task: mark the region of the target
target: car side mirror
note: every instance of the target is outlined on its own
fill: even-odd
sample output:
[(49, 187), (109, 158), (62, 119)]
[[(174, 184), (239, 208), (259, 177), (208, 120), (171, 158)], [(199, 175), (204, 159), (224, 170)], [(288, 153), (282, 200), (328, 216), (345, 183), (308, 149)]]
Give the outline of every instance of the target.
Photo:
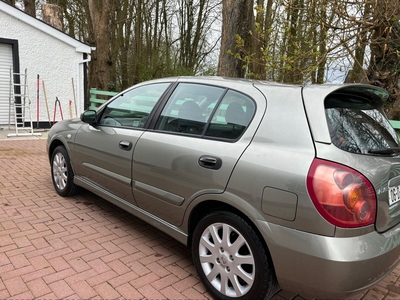
[(96, 122), (96, 117), (97, 115), (95, 110), (87, 110), (82, 113), (80, 118), (82, 122), (89, 123), (87, 124), (92, 124)]

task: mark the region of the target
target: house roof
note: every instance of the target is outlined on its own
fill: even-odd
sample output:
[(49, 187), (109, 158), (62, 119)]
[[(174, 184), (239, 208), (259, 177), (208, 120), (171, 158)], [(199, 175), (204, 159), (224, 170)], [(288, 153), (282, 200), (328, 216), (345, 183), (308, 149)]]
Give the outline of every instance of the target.
[(0, 11), (1, 11), (29, 25), (59, 40), (75, 48), (77, 52), (87, 53), (91, 53), (92, 48), (89, 45), (85, 44), (74, 38), (40, 20), (33, 17), (21, 10), (7, 3), (0, 1)]

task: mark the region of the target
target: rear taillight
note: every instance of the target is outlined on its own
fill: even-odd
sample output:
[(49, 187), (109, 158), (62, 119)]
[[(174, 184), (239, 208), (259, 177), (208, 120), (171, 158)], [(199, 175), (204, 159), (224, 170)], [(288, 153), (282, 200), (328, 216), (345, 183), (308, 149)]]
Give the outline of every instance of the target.
[(314, 159), (309, 171), (307, 179), (307, 187), (311, 198), (315, 206), (321, 215), (330, 223), (338, 227), (351, 228), (369, 225), (375, 223), (376, 211), (376, 195), (374, 189), (368, 179), (358, 172), (345, 166), (335, 163), (318, 159)]

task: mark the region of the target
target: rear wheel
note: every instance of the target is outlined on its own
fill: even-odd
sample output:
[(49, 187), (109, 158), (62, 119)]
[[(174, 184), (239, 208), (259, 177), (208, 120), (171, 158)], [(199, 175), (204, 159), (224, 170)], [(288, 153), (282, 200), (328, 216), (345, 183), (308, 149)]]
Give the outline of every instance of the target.
[(215, 212), (208, 215), (202, 219), (194, 230), (192, 246), (193, 259), (198, 273), (203, 283), (211, 294), (216, 299), (267, 299), (271, 297), (276, 287), (274, 274), (267, 251), (261, 242), (258, 236), (250, 225), (243, 219), (237, 215), (229, 212)]
[(51, 159), (51, 167), (52, 179), (55, 189), (59, 195), (64, 196), (70, 196), (74, 195), (78, 191), (78, 187), (73, 183), (73, 178), (74, 176), (72, 168), (70, 163), (70, 159), (68, 154), (64, 146), (58, 146), (52, 154)]

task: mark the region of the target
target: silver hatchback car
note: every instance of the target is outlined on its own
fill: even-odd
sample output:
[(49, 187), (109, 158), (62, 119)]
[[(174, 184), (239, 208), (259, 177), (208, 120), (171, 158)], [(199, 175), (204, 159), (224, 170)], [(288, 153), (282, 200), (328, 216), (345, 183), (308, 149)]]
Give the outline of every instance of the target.
[(269, 299), (278, 287), (316, 298), (336, 298), (360, 292), (376, 284), (398, 264), (400, 251), (400, 152), (398, 136), (385, 116), (382, 105), (387, 96), (387, 91), (368, 85), (347, 85), (295, 86), (256, 81), (210, 77), (179, 77), (144, 82), (122, 92), (97, 109), (85, 111), (80, 118), (58, 122), (49, 131), (47, 146), (53, 183), (58, 195), (69, 196), (84, 188), (106, 199), (192, 248), (193, 259), (200, 278), (212, 296), (218, 299)]

